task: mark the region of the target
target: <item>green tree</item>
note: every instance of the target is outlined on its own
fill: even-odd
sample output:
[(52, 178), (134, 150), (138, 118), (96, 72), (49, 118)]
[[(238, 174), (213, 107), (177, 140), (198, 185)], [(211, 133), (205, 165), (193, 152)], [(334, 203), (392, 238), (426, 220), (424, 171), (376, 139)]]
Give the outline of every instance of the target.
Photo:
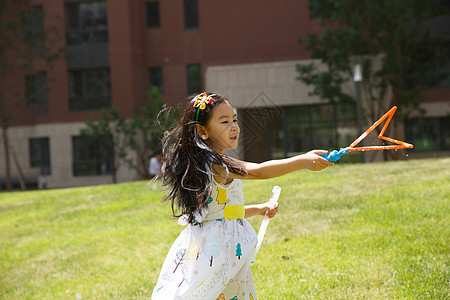
[(140, 178), (149, 178), (148, 165), (151, 154), (161, 150), (161, 138), (174, 122), (173, 110), (163, 110), (164, 103), (157, 88), (151, 87), (147, 92), (148, 99), (140, 110), (135, 110), (130, 118), (126, 118), (114, 107), (108, 110), (103, 110), (99, 119), (95, 119), (91, 117), (86, 120), (86, 127), (80, 130), (82, 135), (93, 138), (92, 141), (97, 142), (102, 141), (114, 154), (114, 158), (113, 183), (117, 182), (117, 171), (123, 162), (130, 169), (135, 170)]
[(241, 255), (242, 256), (241, 244), (239, 242), (236, 246), (236, 254), (235, 254), (238, 258), (239, 260)]
[[(175, 121), (175, 110), (163, 109), (164, 103), (159, 92), (158, 88), (151, 86), (147, 92), (147, 100), (141, 109), (135, 110), (132, 116), (128, 121), (124, 131), (126, 138), (126, 145), (127, 151), (122, 151), (121, 156), (125, 161), (129, 168), (136, 170), (141, 178), (149, 178), (148, 168), (149, 160), (153, 153), (161, 151), (161, 140), (166, 130), (170, 130)], [(125, 155), (130, 151), (134, 152), (135, 158)]]
[(126, 139), (123, 135), (123, 129), (126, 125), (126, 120), (114, 106), (108, 110), (102, 110), (100, 118), (97, 120), (90, 116), (86, 121), (86, 127), (81, 129), (80, 130), (81, 135), (89, 139), (90, 143), (103, 143), (103, 145), (110, 149), (114, 157), (113, 162), (114, 160), (112, 175), (112, 179), (113, 183), (117, 183), (117, 172), (120, 166), (121, 160), (117, 156), (121, 157), (121, 154), (125, 147)]
[[(56, 44), (60, 44), (61, 37), (55, 26), (51, 27), (44, 27), (44, 22), (45, 16), (42, 7), (38, 5), (31, 5), (31, 0), (0, 0), (0, 121), (2, 144), (4, 157), (6, 190), (12, 190), (11, 180), (10, 153), (11, 147), (9, 143), (8, 130), (14, 117), (18, 112), (20, 108), (26, 101), (25, 97), (17, 90), (17, 86), (9, 82), (8, 78), (20, 72), (29, 72), (34, 71), (32, 62), (36, 59), (40, 59), (45, 62), (47, 66), (51, 66), (52, 62), (62, 56), (66, 52), (64, 47), (55, 47)], [(5, 98), (6, 91), (11, 96)], [(33, 93), (38, 93), (42, 91), (36, 91)]]
[[(437, 82), (436, 69), (446, 63), (443, 46), (449, 32), (438, 32), (429, 21), (440, 15), (448, 13), (439, 0), (424, 1), (420, 0), (385, 0), (371, 1), (349, 0), (316, 0), (308, 2), (311, 16), (320, 17), (322, 28), (321, 34), (308, 33), (305, 39), (299, 40), (317, 61), (307, 64), (298, 64), (297, 69), (299, 74), (298, 79), (313, 87), (311, 94), (335, 103), (340, 102), (355, 103), (354, 94), (343, 87), (345, 83), (353, 81), (353, 65), (357, 62), (362, 65), (362, 78), (361, 91), (363, 102), (364, 116), (371, 121), (375, 121), (392, 106), (399, 105), (397, 120), (408, 116), (412, 111), (417, 110), (425, 91)], [(320, 62), (326, 68), (320, 68), (316, 62)]]

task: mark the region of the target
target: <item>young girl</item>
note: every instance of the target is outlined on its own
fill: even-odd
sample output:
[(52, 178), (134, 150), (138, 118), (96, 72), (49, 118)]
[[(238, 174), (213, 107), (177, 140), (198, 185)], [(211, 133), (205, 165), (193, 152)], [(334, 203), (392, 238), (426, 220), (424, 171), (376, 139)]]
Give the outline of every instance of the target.
[[(163, 139), (163, 161), (159, 176), (170, 189), (164, 198), (171, 201), (174, 216), (180, 216), (179, 223), (189, 224), (181, 233), (173, 244), (165, 260), (157, 283), (153, 292), (152, 299), (214, 300), (219, 299), (257, 299), (250, 268), (250, 263), (257, 241), (255, 230), (244, 218), (256, 215), (267, 215), (272, 218), (276, 213), (279, 205), (270, 208), (268, 203), (248, 206), (244, 206), (244, 198), (240, 179), (265, 179), (279, 176), (304, 168), (316, 171), (334, 164), (320, 156), (327, 151), (317, 150), (290, 158), (259, 163), (250, 163), (237, 160), (225, 155), (225, 151), (237, 148), (240, 131), (234, 110), (226, 98), (220, 95), (203, 93), (194, 97), (188, 102), (179, 125)], [(176, 214), (177, 210), (181, 211), (181, 216)]]

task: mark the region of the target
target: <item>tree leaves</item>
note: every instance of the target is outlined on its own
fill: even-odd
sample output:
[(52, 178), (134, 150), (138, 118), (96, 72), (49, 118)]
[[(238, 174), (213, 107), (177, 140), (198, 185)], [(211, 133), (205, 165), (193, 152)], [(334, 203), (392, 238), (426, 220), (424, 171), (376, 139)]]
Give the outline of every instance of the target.
[[(310, 14), (320, 18), (323, 29), (319, 34), (309, 33), (299, 41), (311, 54), (315, 61), (307, 65), (297, 65), (298, 79), (313, 87), (311, 94), (332, 102), (353, 101), (353, 91), (344, 91), (343, 84), (352, 80), (354, 59), (358, 56), (363, 67), (363, 98), (368, 102), (363, 107), (372, 107), (371, 102), (381, 102), (387, 94), (388, 90), (392, 90), (392, 96), (381, 110), (388, 108), (400, 101), (404, 106), (416, 107), (424, 92), (434, 84), (436, 67), (444, 61), (441, 56), (437, 56), (436, 51), (444, 35), (437, 34), (437, 28), (425, 25), (428, 20), (448, 12), (441, 5), (441, 1), (399, 0), (362, 1), (358, 0), (318, 0), (309, 2)], [(316, 66), (319, 60), (326, 68)], [(378, 115), (378, 112), (368, 112), (372, 115)]]
[[(140, 109), (134, 111), (129, 119), (124, 117), (117, 108), (113, 107), (108, 110), (103, 110), (99, 119), (95, 119), (91, 117), (86, 120), (86, 128), (81, 129), (80, 133), (86, 136), (90, 136), (97, 140), (100, 136), (109, 148), (114, 150), (116, 157), (115, 164), (116, 171), (120, 167), (120, 163), (124, 163), (128, 168), (136, 171), (140, 178), (148, 178), (148, 163), (153, 153), (160, 151), (160, 142), (165, 131), (170, 129), (173, 124), (175, 119), (171, 110), (163, 110), (164, 103), (156, 87), (150, 87), (147, 93), (148, 99)], [(161, 118), (158, 118), (161, 111), (165, 112)]]

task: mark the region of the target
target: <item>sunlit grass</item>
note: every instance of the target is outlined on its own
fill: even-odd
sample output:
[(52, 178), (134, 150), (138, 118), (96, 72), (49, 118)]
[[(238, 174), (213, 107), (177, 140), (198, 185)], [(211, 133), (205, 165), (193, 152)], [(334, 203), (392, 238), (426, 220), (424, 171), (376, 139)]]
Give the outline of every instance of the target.
[[(337, 165), (320, 172), (301, 171), (287, 176), (265, 181), (244, 181), (244, 192), (247, 204), (267, 201), (273, 186), (278, 185), (282, 188), (279, 213), (270, 223), (265, 239), (252, 270), (259, 299), (444, 299), (449, 297), (449, 255), (450, 158), (358, 165)], [(163, 192), (142, 182), (124, 184), (81, 188), (0, 194), (0, 299), (102, 299), (106, 298), (149, 299), (168, 249), (182, 228), (171, 217), (170, 205), (160, 203)], [(249, 220), (257, 230), (261, 221), (259, 216)]]

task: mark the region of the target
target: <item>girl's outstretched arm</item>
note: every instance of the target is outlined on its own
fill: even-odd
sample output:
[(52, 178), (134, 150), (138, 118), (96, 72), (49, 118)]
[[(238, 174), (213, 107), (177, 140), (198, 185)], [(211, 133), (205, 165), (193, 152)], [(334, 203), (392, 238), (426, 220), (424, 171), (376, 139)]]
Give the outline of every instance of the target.
[[(247, 172), (246, 176), (231, 173), (228, 176), (232, 178), (247, 179), (267, 179), (281, 176), (302, 169), (308, 169), (314, 171), (318, 171), (335, 164), (320, 156), (328, 152), (324, 150), (313, 150), (309, 152), (285, 159), (276, 160), (272, 160), (260, 163), (255, 163), (240, 161), (243, 167)], [(217, 170), (221, 175), (226, 176), (224, 170)]]
[(251, 217), (256, 215), (260, 215), (264, 216), (267, 212), (268, 217), (271, 218), (277, 213), (279, 204), (277, 201), (273, 206), (269, 201), (265, 203), (250, 205), (246, 205), (245, 208), (245, 218)]

